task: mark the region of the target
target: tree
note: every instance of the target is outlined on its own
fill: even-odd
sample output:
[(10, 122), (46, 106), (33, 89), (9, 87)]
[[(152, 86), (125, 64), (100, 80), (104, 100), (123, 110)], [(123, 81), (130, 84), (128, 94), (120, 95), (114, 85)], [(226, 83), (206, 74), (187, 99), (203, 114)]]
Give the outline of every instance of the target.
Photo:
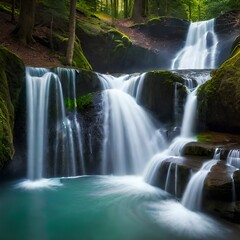
[(134, 22), (141, 22), (145, 16), (145, 14), (146, 2), (148, 1), (144, 0), (135, 0), (134, 2), (132, 14), (132, 18)]
[(34, 28), (35, 16), (35, 10), (36, 0), (21, 0), (20, 13), (18, 22), (16, 27), (13, 32), (14, 35), (21, 41), (25, 44), (31, 43), (35, 41), (34, 40), (32, 36), (33, 26)]
[(72, 65), (73, 54), (74, 52), (75, 34), (76, 16), (76, 4), (77, 0), (71, 0), (70, 5), (70, 9), (69, 26), (69, 36), (67, 49), (66, 58), (66, 64), (70, 66)]
[(12, 0), (11, 14), (11, 22), (14, 23), (15, 23), (15, 0)]

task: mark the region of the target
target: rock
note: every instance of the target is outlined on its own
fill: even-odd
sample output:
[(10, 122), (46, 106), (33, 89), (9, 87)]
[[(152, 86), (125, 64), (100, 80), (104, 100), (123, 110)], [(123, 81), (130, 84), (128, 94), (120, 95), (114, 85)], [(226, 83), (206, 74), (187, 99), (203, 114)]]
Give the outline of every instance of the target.
[(198, 89), (198, 108), (200, 125), (205, 126), (207, 129), (216, 131), (225, 132), (231, 132), (233, 133), (240, 132), (240, 69), (240, 50), (236, 50), (234, 55), (229, 59), (221, 65), (221, 67), (212, 73), (212, 79), (208, 81)]
[(138, 29), (143, 32), (152, 37), (159, 38), (163, 38), (167, 40), (173, 40), (177, 39), (181, 41), (185, 41), (186, 37), (190, 23), (189, 22), (185, 20), (172, 17), (162, 16), (163, 17), (158, 17), (150, 19), (146, 24), (137, 24), (133, 26), (133, 27)]
[(233, 199), (232, 198), (233, 195), (232, 190), (232, 182), (231, 175), (234, 170), (234, 168), (230, 166), (227, 166), (225, 161), (219, 161), (216, 165), (212, 167), (211, 171), (208, 175), (205, 181), (204, 191), (206, 200), (208, 198), (223, 201), (230, 201), (230, 203)]
[(186, 144), (183, 149), (183, 155), (186, 156), (198, 156), (205, 157), (207, 159), (211, 159), (213, 157), (214, 153), (216, 147), (214, 145), (210, 144), (195, 142), (191, 142)]
[(0, 47), (0, 169), (2, 169), (5, 165), (8, 160), (12, 160), (14, 155), (13, 136), (13, 132), (15, 116), (15, 112), (18, 106), (19, 96), (20, 90), (23, 84), (24, 68), (23, 62), (14, 54), (7, 50), (6, 48)]
[[(158, 187), (162, 189), (165, 189), (167, 179), (167, 175), (169, 172), (169, 178), (168, 180), (169, 182), (166, 190), (170, 193), (174, 195), (179, 198), (182, 197), (183, 194), (189, 181), (191, 175), (191, 171), (192, 171), (196, 172), (200, 167), (202, 163), (203, 159), (204, 158), (195, 157), (191, 156), (193, 157), (167, 157), (160, 164), (158, 169), (155, 169), (155, 172), (153, 173), (153, 177), (151, 182), (148, 182), (152, 185)], [(178, 186), (175, 186), (176, 181)], [(177, 181), (176, 180), (176, 175), (177, 177)], [(169, 166), (171, 166), (170, 170)]]
[(217, 50), (218, 48), (217, 66), (219, 66), (228, 58), (231, 53), (231, 48), (235, 38), (239, 35), (239, 26), (238, 21), (240, 11), (239, 10), (235, 10), (233, 11), (227, 12), (223, 14), (216, 18), (215, 23), (215, 31), (217, 35), (218, 39), (218, 45)]
[[(92, 67), (85, 56), (82, 49), (80, 41), (76, 36), (76, 38), (74, 50), (72, 65), (77, 68), (88, 70), (92, 70)], [(53, 37), (53, 47), (55, 51), (58, 51), (65, 55), (67, 48), (67, 42), (68, 38), (63, 36), (63, 34), (61, 35), (60, 33), (54, 32)], [(63, 63), (65, 60), (63, 56), (63, 58)]]
[(157, 117), (160, 122), (165, 123), (173, 126), (175, 121), (174, 116), (174, 101), (175, 87), (177, 84), (178, 100), (178, 106), (181, 113), (183, 112), (183, 105), (184, 105), (187, 93), (184, 85), (184, 80), (179, 76), (171, 72), (167, 71), (151, 71), (146, 74), (143, 84), (141, 95), (139, 102), (142, 106), (146, 107), (149, 110)]
[(80, 18), (77, 23), (76, 30), (76, 34), (82, 42), (82, 47), (87, 58), (95, 71), (103, 72), (126, 72), (130, 73), (134, 72), (143, 71), (143, 69), (158, 68), (161, 61), (158, 55), (154, 52), (144, 48), (134, 45), (127, 36), (122, 33), (111, 26), (104, 23), (96, 18)]

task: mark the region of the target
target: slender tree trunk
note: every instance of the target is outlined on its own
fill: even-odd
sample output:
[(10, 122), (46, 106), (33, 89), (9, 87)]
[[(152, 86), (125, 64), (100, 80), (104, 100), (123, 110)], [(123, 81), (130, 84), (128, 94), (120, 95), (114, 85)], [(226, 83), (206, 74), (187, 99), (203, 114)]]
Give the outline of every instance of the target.
[(135, 0), (134, 2), (132, 14), (132, 18), (134, 22), (141, 22), (145, 16), (145, 0)]
[(77, 0), (71, 0), (70, 5), (70, 9), (69, 26), (69, 36), (67, 49), (66, 58), (66, 64), (70, 66), (72, 65), (73, 54), (74, 52), (75, 34), (76, 16), (76, 4)]
[(168, 13), (168, 0), (166, 0), (165, 3), (165, 14), (167, 17)]
[(127, 18), (128, 16), (128, 0), (124, 0), (124, 18)]
[(26, 44), (34, 42), (32, 35), (35, 19), (35, 8), (36, 0), (21, 0), (20, 14), (19, 17), (18, 23), (16, 27), (13, 32), (14, 35), (21, 41)]
[(11, 22), (14, 23), (15, 23), (15, 0), (12, 0), (12, 4), (11, 15)]
[(188, 6), (189, 10), (189, 21), (193, 20), (192, 19), (192, 6), (190, 2), (189, 2)]

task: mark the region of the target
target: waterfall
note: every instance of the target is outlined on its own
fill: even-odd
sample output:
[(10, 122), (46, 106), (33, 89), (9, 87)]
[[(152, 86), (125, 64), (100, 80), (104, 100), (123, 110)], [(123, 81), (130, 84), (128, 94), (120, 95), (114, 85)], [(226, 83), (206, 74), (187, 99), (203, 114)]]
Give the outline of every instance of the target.
[(121, 175), (130, 173), (139, 174), (141, 173), (149, 160), (154, 155), (165, 147), (165, 141), (159, 130), (157, 129), (148, 113), (141, 107), (137, 103), (136, 99), (140, 96), (141, 82), (143, 81), (145, 74), (134, 76), (124, 76), (116, 77), (98, 74), (104, 90), (102, 94), (103, 98), (104, 126), (104, 132), (103, 151), (101, 173), (103, 174), (112, 173)]
[[(180, 136), (176, 137), (172, 142), (168, 149), (168, 154), (171, 155), (177, 155), (177, 156), (181, 155), (183, 147), (189, 142), (194, 141), (195, 141), (194, 134), (195, 123), (197, 106), (197, 95), (196, 97), (198, 87), (200, 86), (207, 81), (210, 77), (210, 76), (209, 72), (205, 72), (201, 74), (197, 74), (195, 75), (191, 72), (189, 73), (182, 74), (182, 76), (185, 80), (186, 88), (187, 86), (188, 94), (187, 99), (185, 104), (183, 118), (181, 128)], [(195, 88), (193, 87), (195, 82)]]
[(197, 210), (197, 211), (201, 209), (202, 198), (202, 194), (205, 180), (212, 167), (219, 161), (219, 157), (218, 153), (218, 149), (216, 149), (215, 153), (216, 159), (213, 159), (204, 163), (198, 172), (193, 175), (190, 180), (183, 195), (181, 203), (187, 208), (191, 210)]
[(232, 201), (234, 202), (236, 201), (236, 197), (235, 184), (233, 174), (234, 176), (234, 171), (240, 169), (240, 150), (238, 149), (234, 149), (230, 151), (227, 157), (227, 165), (234, 167), (234, 170), (232, 174), (231, 173), (232, 187)]
[(212, 20), (191, 23), (189, 28), (185, 45), (183, 49), (179, 51), (174, 60), (173, 58), (171, 69), (212, 69), (216, 68), (216, 56), (218, 40), (216, 35), (214, 31), (214, 19), (210, 19)]
[[(28, 150), (27, 154), (28, 162), (28, 179), (33, 180), (39, 179), (50, 175), (57, 176), (61, 175), (62, 176), (76, 175), (78, 167), (84, 172), (84, 166), (82, 160), (82, 150), (80, 128), (75, 112), (70, 118), (67, 115), (64, 102), (64, 92), (62, 86), (65, 84), (74, 86), (75, 79), (74, 70), (57, 69), (55, 74), (47, 69), (41, 69), (26, 68), (26, 75), (27, 101), (27, 120)], [(70, 98), (76, 98), (75, 94)], [(66, 74), (66, 79), (62, 76)], [(65, 95), (70, 97), (69, 93)], [(75, 91), (71, 90), (71, 94)], [(80, 157), (80, 161), (76, 159)], [(70, 81), (67, 83), (63, 81)]]
[(231, 150), (228, 155), (227, 158), (227, 164), (231, 166), (233, 166), (238, 169), (240, 169), (240, 150), (233, 149), (235, 150)]
[(195, 141), (195, 138), (193, 133), (194, 129), (194, 125), (196, 116), (197, 98), (196, 95), (198, 87), (207, 81), (210, 77), (209, 71), (196, 73), (191, 71), (186, 71), (188, 72), (179, 73), (185, 80), (185, 84), (188, 90), (188, 96), (185, 105), (184, 110), (184, 114), (181, 129), (180, 135), (173, 139), (173, 140), (170, 144), (166, 150), (153, 156), (151, 160), (148, 164), (144, 172), (144, 180), (149, 183), (154, 183), (155, 179), (155, 175), (159, 174), (160, 169), (162, 166), (162, 162), (169, 156), (182, 156), (182, 151), (185, 145), (190, 142)]
[(182, 124), (181, 133), (181, 137), (185, 138), (189, 137), (193, 137), (193, 133), (194, 121), (196, 113), (197, 102), (197, 98), (196, 94), (197, 90), (196, 88), (193, 92), (189, 93), (187, 99), (185, 107), (184, 115)]

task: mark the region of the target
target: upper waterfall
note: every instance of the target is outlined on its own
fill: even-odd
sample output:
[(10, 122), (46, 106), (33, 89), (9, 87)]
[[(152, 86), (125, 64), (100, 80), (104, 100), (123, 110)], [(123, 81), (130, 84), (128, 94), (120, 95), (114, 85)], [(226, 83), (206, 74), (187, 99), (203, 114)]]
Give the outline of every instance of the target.
[(173, 58), (171, 69), (212, 69), (216, 68), (216, 57), (218, 40), (214, 30), (214, 26), (215, 20), (211, 19), (212, 20), (191, 23), (188, 32), (186, 42), (184, 48), (179, 51), (174, 59)]

